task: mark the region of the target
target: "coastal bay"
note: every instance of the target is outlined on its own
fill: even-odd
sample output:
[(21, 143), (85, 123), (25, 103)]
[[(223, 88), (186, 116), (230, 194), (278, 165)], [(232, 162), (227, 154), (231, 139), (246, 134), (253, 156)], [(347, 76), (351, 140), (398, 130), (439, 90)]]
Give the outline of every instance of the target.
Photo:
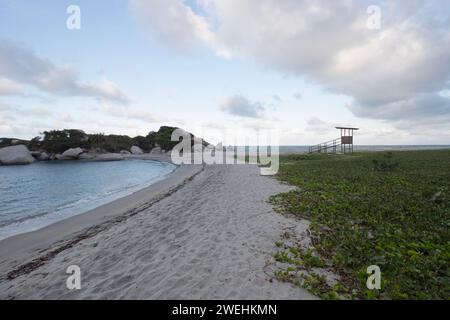
[(176, 169), (176, 165), (166, 162), (141, 159), (131, 157), (125, 161), (40, 161), (27, 166), (0, 166), (0, 191), (1, 195), (0, 228), (0, 240), (22, 233), (33, 231), (75, 215), (82, 213), (104, 204), (133, 193), (162, 179)]
[[(313, 295), (290, 284), (274, 281), (270, 266), (273, 261), (272, 254), (276, 251), (275, 242), (285, 230), (293, 227), (293, 222), (283, 216), (275, 214), (272, 207), (267, 201), (270, 195), (291, 189), (272, 178), (260, 176), (258, 165), (214, 165), (210, 166), (181, 166), (168, 178), (139, 193), (116, 201), (86, 214), (74, 217), (36, 232), (11, 238), (0, 242), (1, 270), (0, 292), (3, 299), (60, 299), (175, 299), (180, 298), (204, 299), (209, 298), (246, 299), (314, 299)], [(71, 291), (66, 288), (66, 268), (73, 264), (81, 266), (82, 289)], [(304, 222), (295, 222), (305, 228)]]

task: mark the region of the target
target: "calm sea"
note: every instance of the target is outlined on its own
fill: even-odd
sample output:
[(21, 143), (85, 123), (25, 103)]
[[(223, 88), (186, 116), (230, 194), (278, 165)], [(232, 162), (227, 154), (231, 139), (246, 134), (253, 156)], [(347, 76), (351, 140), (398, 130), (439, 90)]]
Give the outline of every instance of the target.
[[(354, 152), (361, 151), (370, 151), (374, 152), (381, 151), (397, 151), (420, 150), (429, 150), (450, 149), (450, 145), (354, 145)], [(309, 146), (304, 146), (300, 145), (294, 146), (285, 146), (279, 146), (279, 153), (283, 155), (284, 154), (294, 154), (309, 153)], [(248, 152), (252, 152), (256, 153), (257, 147), (255, 146), (237, 146), (237, 152), (244, 152), (244, 148), (248, 154)]]
[[(446, 149), (450, 149), (450, 145), (354, 145), (354, 151), (398, 151), (419, 150), (433, 150)], [(309, 146), (280, 146), (280, 154), (299, 153), (304, 153), (309, 151)]]
[(84, 212), (134, 192), (163, 179), (176, 168), (173, 164), (142, 160), (128, 160), (116, 162), (79, 162), (75, 161), (57, 162), (40, 162), (25, 166), (0, 166), (0, 240), (14, 235), (39, 229), (53, 223)]

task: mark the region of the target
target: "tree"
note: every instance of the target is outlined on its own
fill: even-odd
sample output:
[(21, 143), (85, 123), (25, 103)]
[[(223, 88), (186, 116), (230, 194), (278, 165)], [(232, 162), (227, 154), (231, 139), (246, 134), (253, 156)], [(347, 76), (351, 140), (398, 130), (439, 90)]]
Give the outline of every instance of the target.
[(45, 131), (42, 146), (46, 151), (53, 153), (61, 153), (67, 150), (67, 149), (79, 147), (84, 148), (89, 148), (89, 139), (88, 135), (81, 130), (73, 129), (66, 129), (60, 130)]

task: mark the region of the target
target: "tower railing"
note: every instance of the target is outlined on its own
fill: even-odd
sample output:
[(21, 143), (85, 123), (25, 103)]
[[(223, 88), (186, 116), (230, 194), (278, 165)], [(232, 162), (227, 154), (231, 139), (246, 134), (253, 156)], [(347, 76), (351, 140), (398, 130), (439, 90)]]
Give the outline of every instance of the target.
[(309, 147), (309, 153), (331, 153), (335, 154), (340, 153), (346, 154), (347, 153), (353, 153), (354, 141), (354, 131), (358, 131), (360, 128), (350, 127), (336, 127), (339, 131), (340, 129), (341, 137), (325, 142), (315, 145)]
[(309, 153), (337, 153), (341, 151), (338, 147), (342, 146), (342, 141), (341, 137), (328, 141), (312, 146), (309, 147)]

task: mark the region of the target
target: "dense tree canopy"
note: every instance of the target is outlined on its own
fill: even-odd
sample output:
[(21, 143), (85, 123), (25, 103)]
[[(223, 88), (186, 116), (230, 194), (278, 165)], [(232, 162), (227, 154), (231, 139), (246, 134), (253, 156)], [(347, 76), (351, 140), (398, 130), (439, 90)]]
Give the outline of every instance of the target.
[(106, 152), (117, 153), (125, 150), (129, 151), (132, 146), (139, 146), (143, 151), (148, 152), (157, 147), (167, 151), (171, 150), (179, 141), (171, 141), (171, 136), (176, 127), (162, 126), (157, 133), (153, 131), (146, 136), (139, 136), (132, 138), (125, 135), (106, 135), (102, 133), (88, 134), (81, 130), (75, 129), (71, 129), (44, 131), (42, 137), (38, 136), (29, 141), (6, 138), (0, 139), (0, 147), (3, 147), (16, 144), (26, 144), (30, 150), (44, 150), (52, 154), (62, 153), (68, 149), (79, 147), (92, 152)]

